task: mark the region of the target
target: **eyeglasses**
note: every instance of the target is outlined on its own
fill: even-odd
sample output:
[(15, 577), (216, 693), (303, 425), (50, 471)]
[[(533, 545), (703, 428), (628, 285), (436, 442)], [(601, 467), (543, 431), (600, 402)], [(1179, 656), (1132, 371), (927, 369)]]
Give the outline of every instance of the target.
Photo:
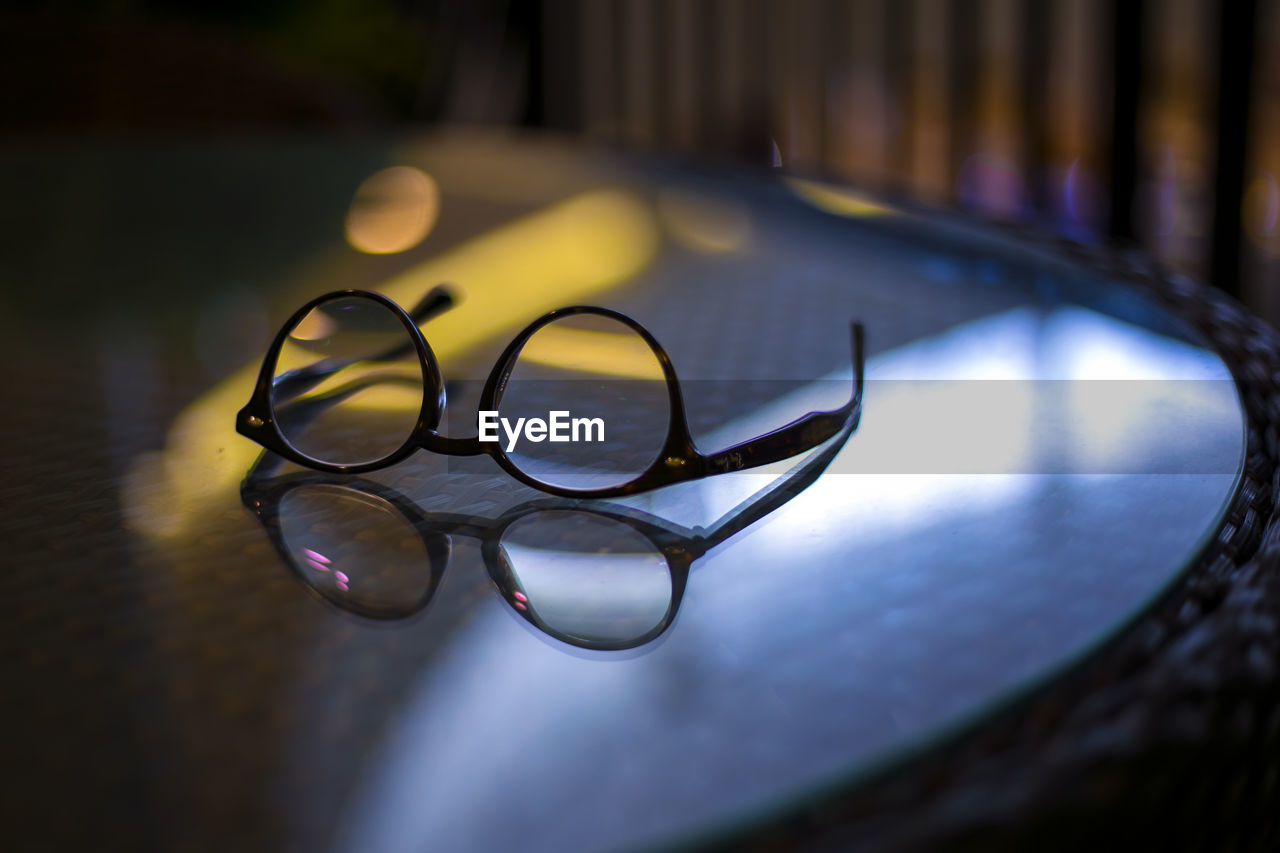
[(627, 506), (589, 501), (545, 499), (525, 503), (494, 518), (435, 511), (427, 512), (393, 488), (368, 480), (305, 472), (271, 476), (280, 458), (266, 453), (241, 485), (242, 501), (259, 519), (284, 562), (310, 590), (328, 602), (365, 618), (390, 621), (407, 618), (427, 608), (448, 564), (453, 536), (477, 538), (490, 579), (509, 606), (532, 626), (555, 639), (582, 648), (608, 651), (634, 648), (656, 639), (670, 626), (679, 608), (693, 562), (710, 550), (781, 507), (815, 482), (842, 448), (852, 429), (848, 424), (829, 445), (704, 529), (689, 529)]
[(641, 324), (626, 315), (604, 307), (574, 306), (548, 312), (521, 331), (504, 350), (485, 381), (479, 397), (476, 437), (452, 437), (439, 432), (447, 398), (439, 364), (418, 326), (454, 305), (450, 289), (439, 285), (408, 312), (382, 294), (357, 289), (328, 293), (305, 304), (283, 325), (266, 354), (251, 399), (237, 415), (237, 431), (296, 464), (331, 473), (358, 474), (394, 465), (418, 449), (455, 456), (488, 455), (518, 481), (555, 496), (600, 498), (622, 496), (712, 475), (770, 464), (814, 448), (847, 428), (855, 430), (860, 419), (864, 366), (862, 325), (851, 324), (854, 377), (851, 398), (837, 410), (812, 412), (776, 430), (715, 453), (705, 454), (696, 449), (686, 419), (684, 399), (669, 354)]

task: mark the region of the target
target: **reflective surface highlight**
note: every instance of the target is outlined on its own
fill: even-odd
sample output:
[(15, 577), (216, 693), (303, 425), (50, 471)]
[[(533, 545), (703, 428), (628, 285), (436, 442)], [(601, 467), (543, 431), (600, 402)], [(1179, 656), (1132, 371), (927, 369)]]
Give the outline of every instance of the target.
[(353, 612), (377, 618), (404, 618), (420, 610), (429, 600), (445, 567), (449, 544), (443, 536), (424, 537), (385, 500), (347, 485), (318, 483), (304, 485), (281, 496), (277, 509), (279, 538), (286, 560), (307, 584), (325, 598)]
[(554, 510), (520, 519), (502, 534), (499, 557), (513, 582), (512, 605), (550, 627), (559, 635), (580, 638), (588, 643), (613, 643), (647, 635), (665, 619), (672, 602), (672, 578), (659, 549), (626, 525), (588, 514), (564, 510)]
[[(242, 502), (256, 515), (288, 566), (312, 591), (344, 610), (379, 620), (404, 619), (427, 607), (446, 567), (453, 539), (476, 539), (488, 573), (499, 594), (533, 627), (560, 642), (584, 649), (615, 651), (639, 647), (664, 634), (679, 608), (692, 562), (770, 514), (808, 488), (825, 472), (853, 431), (850, 423), (839, 435), (800, 459), (791, 469), (728, 511), (711, 525), (690, 528), (615, 502), (538, 498), (496, 514), (483, 512), (470, 515), (428, 510), (390, 487), (358, 477), (318, 473), (276, 474), (285, 460), (265, 452), (240, 486)], [(508, 482), (506, 492), (517, 495), (521, 490)]]

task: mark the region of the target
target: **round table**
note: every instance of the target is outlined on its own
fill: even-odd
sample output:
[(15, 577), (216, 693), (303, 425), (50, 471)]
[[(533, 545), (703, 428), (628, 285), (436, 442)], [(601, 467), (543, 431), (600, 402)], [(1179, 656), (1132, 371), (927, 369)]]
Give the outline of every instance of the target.
[[(1275, 743), (1258, 696), (1276, 667), (1275, 585), (1255, 555), (1272, 509), (1276, 346), (1273, 334), (1212, 293), (1130, 257), (907, 207), (820, 182), (637, 159), (549, 140), (455, 131), (405, 141), (200, 140), (7, 148), (4, 170), (23, 179), (5, 300), (0, 326), (11, 346), (5, 539), (17, 557), (3, 614), (11, 669), (24, 694), (9, 723), (31, 837), (118, 847), (593, 850), (754, 840), (895, 846), (999, 838), (1145, 813), (1122, 795), (1151, 780), (1146, 760), (1178, 742), (1185, 778), (1211, 742)], [(608, 651), (543, 632), (496, 586), (476, 540), (453, 534), (448, 558), (399, 578), (402, 612), (371, 615), (293, 553), (296, 536), (319, 536), (342, 553), (351, 590), (440, 516), (488, 523), (538, 496), (486, 460), (416, 456), (367, 478), (307, 479), (322, 503), (281, 502), (267, 520), (243, 480), (262, 460), (233, 426), (269, 339), (294, 307), (327, 289), (375, 289), (408, 306), (442, 280), (461, 293), (458, 308), (422, 327), (450, 384), (449, 431), (474, 430), (472, 394), (506, 340), (543, 311), (573, 303), (605, 304), (639, 319), (672, 353), (699, 447), (716, 450), (848, 395), (850, 321), (867, 327), (867, 383), (860, 429), (808, 479), (804, 458), (625, 498), (616, 505), (707, 546), (692, 563), (675, 621), (653, 641)], [(1233, 801), (1254, 809), (1266, 785), (1244, 783)]]

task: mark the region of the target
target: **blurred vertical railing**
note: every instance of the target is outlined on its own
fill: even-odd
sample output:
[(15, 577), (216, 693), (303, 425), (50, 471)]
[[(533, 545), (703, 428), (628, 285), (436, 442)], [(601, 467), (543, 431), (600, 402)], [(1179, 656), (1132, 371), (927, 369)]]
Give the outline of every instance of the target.
[(1244, 296), (1263, 316), (1280, 326), (1280, 187), (1276, 184), (1280, 171), (1280, 52), (1275, 49), (1280, 43), (1280, 3), (1270, 0), (1260, 4), (1257, 15), (1253, 96), (1250, 112), (1250, 137), (1254, 142), (1249, 153), (1247, 177), (1242, 205), (1244, 232), (1241, 274), (1245, 285)]
[(1112, 238), (1137, 242), (1159, 258), (1239, 294), (1272, 316), (1280, 305), (1273, 292), (1280, 213), (1277, 60), (1253, 43), (1278, 44), (1275, 0), (793, 0), (544, 0), (544, 22), (538, 29), (544, 69), (572, 67), (571, 74), (542, 74), (543, 123), (612, 144), (695, 156), (732, 157), (806, 174), (821, 174), (924, 201), (1035, 224), (1080, 239)]
[(1242, 245), (1242, 212), (1249, 148), (1249, 114), (1252, 107), (1253, 65), (1257, 11), (1257, 0), (1226, 0), (1220, 7), (1218, 33), (1217, 139), (1214, 186), (1214, 211), (1209, 278), (1237, 296), (1241, 291), (1240, 273)]

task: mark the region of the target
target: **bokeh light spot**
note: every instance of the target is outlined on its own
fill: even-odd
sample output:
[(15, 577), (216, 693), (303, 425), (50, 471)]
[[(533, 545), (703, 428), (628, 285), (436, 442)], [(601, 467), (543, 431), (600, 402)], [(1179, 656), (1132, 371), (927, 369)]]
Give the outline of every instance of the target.
[(420, 243), (434, 227), (439, 213), (440, 199), (438, 186), (431, 177), (419, 169), (408, 166), (396, 166), (377, 172), (362, 183), (354, 195), (346, 220), (346, 239), (353, 248), (368, 254), (389, 254), (406, 251)]
[(337, 331), (338, 327), (337, 323), (334, 319), (320, 311), (311, 311), (289, 333), (290, 338), (303, 341), (318, 341), (329, 337)]

